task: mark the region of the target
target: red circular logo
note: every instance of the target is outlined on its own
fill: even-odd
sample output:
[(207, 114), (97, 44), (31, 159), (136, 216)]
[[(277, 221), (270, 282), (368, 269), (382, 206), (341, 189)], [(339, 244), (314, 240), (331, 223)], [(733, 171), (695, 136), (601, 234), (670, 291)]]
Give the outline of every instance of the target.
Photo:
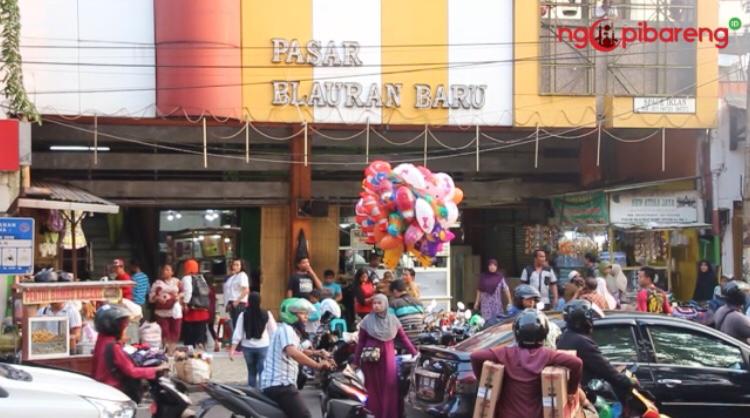
[(620, 43), (620, 39), (617, 39), (615, 27), (612, 21), (606, 18), (595, 21), (589, 28), (589, 42), (594, 49), (603, 52), (609, 52), (617, 48)]

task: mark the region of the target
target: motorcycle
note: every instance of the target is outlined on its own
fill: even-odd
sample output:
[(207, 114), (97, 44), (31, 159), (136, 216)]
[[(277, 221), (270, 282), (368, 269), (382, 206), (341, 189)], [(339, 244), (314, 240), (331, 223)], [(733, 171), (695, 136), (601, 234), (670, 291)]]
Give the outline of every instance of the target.
[[(322, 412), (322, 416), (332, 418), (329, 414), (337, 407), (338, 403), (333, 401), (347, 400), (346, 405), (353, 405), (357, 402), (360, 408), (356, 409), (358, 413), (367, 415), (355, 415), (358, 416), (371, 416), (364, 406), (368, 397), (364, 382), (364, 375), (360, 369), (354, 370), (349, 364), (342, 370), (331, 374), (329, 382), (320, 396)], [(409, 355), (397, 355), (396, 359), (398, 375), (399, 395), (403, 400), (409, 392), (409, 386), (410, 382), (409, 377), (414, 366), (416, 359)]]
[[(587, 386), (585, 391), (589, 399), (596, 407), (600, 417), (612, 417), (619, 416), (625, 418), (669, 418), (668, 416), (660, 413), (652, 394), (640, 388), (633, 388), (622, 405), (610, 384), (600, 379), (592, 379)], [(635, 372), (638, 368), (637, 364), (631, 367), (631, 369), (625, 368), (621, 371), (632, 380), (635, 380)]]
[(188, 409), (193, 403), (187, 395), (187, 389), (184, 385), (175, 382), (165, 377), (159, 377), (159, 378), (149, 382), (149, 392), (153, 401), (150, 406), (150, 410), (152, 418), (182, 418), (195, 417), (194, 412)]

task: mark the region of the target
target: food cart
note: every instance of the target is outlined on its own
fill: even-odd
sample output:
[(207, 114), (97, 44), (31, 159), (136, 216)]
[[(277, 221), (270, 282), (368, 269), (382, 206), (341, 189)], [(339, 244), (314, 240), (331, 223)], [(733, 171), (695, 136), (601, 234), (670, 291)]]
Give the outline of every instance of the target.
[(133, 281), (84, 281), (86, 282), (18, 283), (14, 285), (14, 302), (17, 306), (15, 322), (20, 323), (22, 340), (21, 359), (25, 364), (50, 366), (87, 374), (91, 374), (91, 354), (70, 354), (76, 352), (75, 347), (69, 347), (69, 326), (67, 317), (37, 317), (37, 309), (56, 302), (87, 301), (97, 303), (116, 303), (122, 299), (122, 288), (133, 285)]

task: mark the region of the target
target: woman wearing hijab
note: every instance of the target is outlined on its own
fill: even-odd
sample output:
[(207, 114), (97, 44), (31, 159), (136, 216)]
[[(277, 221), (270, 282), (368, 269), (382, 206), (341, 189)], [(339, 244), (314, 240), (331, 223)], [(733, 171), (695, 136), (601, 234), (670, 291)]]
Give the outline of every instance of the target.
[(498, 270), (498, 263), (496, 259), (490, 259), (488, 263), (488, 272), (481, 274), (477, 291), (475, 302), (478, 306), (480, 310), (482, 318), (486, 321), (490, 321), (503, 313), (503, 295), (509, 304), (511, 301), (510, 291), (505, 281), (503, 273)]
[(394, 340), (398, 339), (401, 345), (413, 355), (419, 353), (409, 340), (395, 315), (388, 311), (388, 298), (384, 295), (378, 294), (373, 297), (372, 304), (372, 312), (366, 316), (360, 325), (359, 337), (353, 363), (355, 367), (361, 367), (365, 377), (365, 384), (368, 395), (366, 407), (371, 411), (376, 418), (396, 418), (402, 416), (403, 406), (403, 400), (400, 396), (396, 364)]
[(717, 284), (717, 278), (712, 266), (708, 260), (703, 260), (699, 263), (697, 280), (693, 298), (695, 301), (702, 302), (710, 300), (713, 298), (714, 289)]
[(620, 264), (613, 264), (605, 270), (607, 272), (606, 277), (606, 285), (608, 290), (620, 304), (624, 302), (627, 289), (627, 279)]
[(232, 361), (238, 346), (240, 346), (244, 355), (248, 371), (248, 386), (257, 387), (257, 378), (263, 370), (264, 362), (270, 341), (269, 337), (273, 334), (277, 327), (273, 315), (269, 312), (261, 308), (261, 299), (259, 293), (253, 291), (248, 298), (248, 303), (243, 311), (238, 314), (236, 326), (234, 330), (230, 352), (230, 357)]

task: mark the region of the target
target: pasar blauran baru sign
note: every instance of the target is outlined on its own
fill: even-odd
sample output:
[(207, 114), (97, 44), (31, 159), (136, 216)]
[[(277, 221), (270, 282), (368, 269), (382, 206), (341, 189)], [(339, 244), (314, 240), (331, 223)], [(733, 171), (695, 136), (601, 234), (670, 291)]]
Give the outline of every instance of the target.
[[(403, 105), (412, 106), (418, 109), (481, 109), (485, 106), (487, 85), (479, 84), (441, 84), (433, 85), (417, 83), (407, 87), (400, 83), (371, 83), (367, 85), (354, 81), (329, 79), (311, 81), (303, 92), (303, 81), (285, 80), (272, 80), (273, 95), (272, 104), (276, 106), (301, 106), (325, 108), (334, 108), (343, 106), (349, 108), (397, 108)], [(361, 67), (365, 65), (360, 57), (360, 44), (354, 41), (345, 41), (338, 43), (334, 41), (322, 42), (314, 39), (303, 43), (296, 39), (272, 38), (272, 64), (303, 65), (318, 67)], [(415, 90), (414, 103), (402, 104), (402, 92), (406, 87)]]

